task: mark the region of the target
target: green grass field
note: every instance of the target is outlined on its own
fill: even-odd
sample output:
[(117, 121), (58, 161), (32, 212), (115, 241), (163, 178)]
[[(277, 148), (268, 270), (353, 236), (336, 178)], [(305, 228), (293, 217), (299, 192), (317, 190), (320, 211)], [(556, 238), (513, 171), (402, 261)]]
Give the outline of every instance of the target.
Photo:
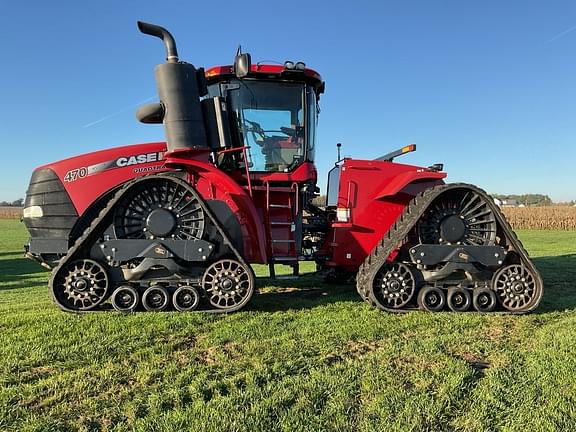
[(381, 313), (361, 302), (352, 286), (327, 286), (313, 276), (305, 276), (296, 281), (260, 282), (261, 290), (247, 310), (226, 316), (189, 313), (90, 314), (82, 316), (63, 313), (51, 303), (46, 286), (48, 273), (21, 255), (27, 233), (18, 221), (0, 220), (0, 430), (180, 430), (203, 431), (382, 431), (461, 430), (576, 431), (576, 232), (526, 231), (519, 233), (545, 279), (546, 293), (540, 308), (530, 315), (520, 316), (414, 312), (400, 315)]

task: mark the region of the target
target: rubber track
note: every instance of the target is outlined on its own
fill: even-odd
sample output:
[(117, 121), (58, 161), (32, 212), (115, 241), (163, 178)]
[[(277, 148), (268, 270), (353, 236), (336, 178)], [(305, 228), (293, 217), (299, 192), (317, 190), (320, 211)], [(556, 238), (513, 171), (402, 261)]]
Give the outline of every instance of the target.
[(462, 183), (449, 184), (436, 186), (428, 189), (415, 196), (379, 243), (368, 256), (360, 267), (357, 276), (357, 291), (366, 302), (384, 311), (398, 313), (418, 310), (417, 308), (401, 309), (388, 308), (380, 303), (376, 298), (373, 291), (374, 279), (379, 269), (386, 261), (391, 252), (403, 241), (417, 223), (420, 217), (434, 200), (443, 193), (451, 190), (464, 188), (480, 195), (492, 209), (498, 222), (506, 237), (506, 241), (519, 256), (522, 264), (526, 266), (533, 273), (540, 291), (540, 296), (528, 309), (521, 311), (505, 311), (510, 314), (523, 314), (534, 310), (540, 302), (543, 292), (543, 281), (538, 271), (530, 260), (527, 252), (503, 214), (490, 196), (483, 190), (473, 185)]
[[(131, 188), (140, 182), (158, 179), (166, 179), (174, 181), (187, 188), (192, 186), (176, 176), (167, 174), (151, 174), (126, 182), (123, 187), (116, 192), (113, 197), (94, 220), (90, 224), (53, 270), (49, 283), (49, 287), (52, 299), (61, 309), (67, 312), (80, 313), (89, 313), (115, 311), (114, 309), (98, 309), (99, 305), (95, 309), (85, 310), (79, 310), (66, 308), (58, 302), (54, 294), (54, 284), (59, 272), (70, 262), (76, 259), (82, 259), (83, 257), (77, 256), (81, 249), (91, 240), (95, 241), (101, 233), (98, 229), (107, 227), (106, 220), (107, 216), (110, 215), (116, 204), (124, 195)], [(200, 205), (205, 213), (214, 225), (219, 233), (222, 237), (226, 246), (230, 248), (238, 260), (248, 271), (252, 272), (251, 268), (246, 262), (242, 256), (232, 243), (222, 226), (208, 207), (200, 195), (196, 193)], [(197, 312), (214, 313), (228, 313), (233, 312), (245, 306), (249, 301), (241, 305), (224, 310), (218, 309), (200, 310)]]

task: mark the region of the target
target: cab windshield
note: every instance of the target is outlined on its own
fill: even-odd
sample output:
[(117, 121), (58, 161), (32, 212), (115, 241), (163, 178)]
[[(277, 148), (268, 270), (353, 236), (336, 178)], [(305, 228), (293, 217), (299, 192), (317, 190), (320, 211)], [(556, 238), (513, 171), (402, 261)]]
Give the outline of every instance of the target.
[(291, 170), (306, 158), (304, 117), (305, 85), (298, 83), (291, 83), (243, 80), (228, 90), (228, 96), (240, 144), (249, 147), (248, 153), (251, 171), (262, 172), (286, 172)]

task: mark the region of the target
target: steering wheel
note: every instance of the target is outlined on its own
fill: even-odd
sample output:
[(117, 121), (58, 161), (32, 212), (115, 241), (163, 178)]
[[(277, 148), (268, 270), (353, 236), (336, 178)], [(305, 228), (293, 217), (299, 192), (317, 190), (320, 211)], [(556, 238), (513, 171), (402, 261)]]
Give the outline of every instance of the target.
[[(267, 136), (265, 132), (262, 128), (259, 123), (248, 120), (244, 118), (243, 120), (244, 124), (244, 129), (248, 132), (252, 133), (254, 135), (258, 135), (261, 139), (262, 140), (266, 140)], [(254, 136), (255, 141), (256, 137)]]
[(291, 128), (282, 126), (281, 128), (280, 126), (280, 131), (285, 134), (292, 137), (296, 137), (296, 133), (297, 133), (296, 129)]
[(289, 127), (280, 127), (280, 131), (285, 134), (295, 139), (303, 137), (303, 127), (301, 126), (296, 126), (295, 128)]

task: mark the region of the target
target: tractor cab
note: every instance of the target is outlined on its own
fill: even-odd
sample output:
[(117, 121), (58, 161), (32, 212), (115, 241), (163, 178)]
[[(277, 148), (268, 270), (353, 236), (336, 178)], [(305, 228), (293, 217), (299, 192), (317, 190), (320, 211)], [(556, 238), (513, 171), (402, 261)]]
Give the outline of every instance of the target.
[(245, 161), (240, 152), (217, 151), (216, 165), (225, 170), (231, 171), (246, 167), (256, 177), (263, 177), (275, 173), (292, 173), (306, 162), (314, 163), (315, 136), (318, 108), (318, 100), (324, 86), (319, 74), (312, 70), (305, 68), (303, 63), (297, 63), (297, 69), (292, 62), (286, 62), (285, 66), (271, 65), (253, 65), (241, 78), (234, 71), (236, 66), (224, 66), (211, 68), (206, 73), (208, 93), (209, 98), (218, 100), (222, 105), (220, 114), (226, 113), (221, 124), (228, 125), (230, 133), (228, 146), (232, 149), (245, 149)]

